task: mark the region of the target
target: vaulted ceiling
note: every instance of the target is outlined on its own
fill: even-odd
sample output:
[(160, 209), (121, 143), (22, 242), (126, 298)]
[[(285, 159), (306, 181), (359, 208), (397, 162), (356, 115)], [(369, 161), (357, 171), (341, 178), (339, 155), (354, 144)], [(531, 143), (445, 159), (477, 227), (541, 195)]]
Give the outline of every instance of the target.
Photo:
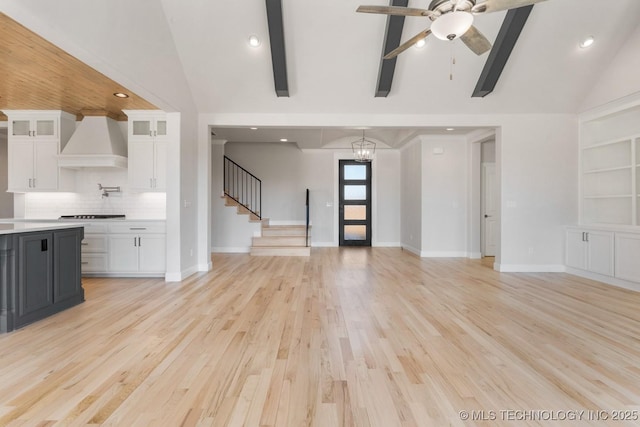
[[(45, 4), (37, 0), (0, 0), (0, 9), (29, 27), (38, 27), (41, 34), (158, 108), (179, 110), (192, 103), (197, 112), (216, 116), (220, 133), (258, 140), (270, 139), (264, 117), (315, 117), (308, 126), (331, 136), (336, 129), (361, 127), (366, 115), (400, 116), (537, 113), (576, 113), (628, 37), (639, 30), (640, 2), (636, 0), (546, 0), (534, 6), (494, 91), (484, 99), (471, 97), (489, 55), (476, 56), (459, 41), (446, 42), (430, 37), (423, 49), (410, 48), (398, 57), (388, 97), (375, 97), (387, 19), (384, 15), (359, 14), (354, 11), (360, 4), (389, 5), (389, 0), (333, 0), (313, 3), (307, 0), (282, 0), (282, 17), (289, 97), (276, 96), (266, 7), (270, 0), (260, 1), (97, 0), (93, 2), (62, 0)], [(474, 24), (493, 44), (507, 12), (477, 15)], [(406, 17), (402, 33), (403, 41), (430, 26), (426, 17)], [(381, 138), (403, 138), (408, 130), (388, 125)], [(352, 126), (335, 126), (326, 117), (347, 116)], [(589, 34), (597, 40), (590, 49), (579, 49), (578, 42)], [(427, 8), (429, 0), (409, 0), (409, 7)], [(257, 35), (263, 42), (255, 49), (247, 44), (250, 35)], [(442, 124), (421, 132), (446, 133)], [(257, 133), (239, 132), (253, 125), (261, 125)], [(341, 136), (358, 133), (352, 129)], [(305, 138), (318, 139), (317, 133)]]
[[(81, 112), (108, 115), (116, 119), (126, 120), (122, 109), (157, 109), (153, 105), (102, 74), (98, 72), (3, 14), (0, 12), (0, 109), (19, 110), (27, 109), (48, 110), (61, 110), (81, 116)], [(128, 98), (116, 98), (113, 93), (126, 93)], [(6, 120), (5, 116), (0, 113), (0, 120)]]

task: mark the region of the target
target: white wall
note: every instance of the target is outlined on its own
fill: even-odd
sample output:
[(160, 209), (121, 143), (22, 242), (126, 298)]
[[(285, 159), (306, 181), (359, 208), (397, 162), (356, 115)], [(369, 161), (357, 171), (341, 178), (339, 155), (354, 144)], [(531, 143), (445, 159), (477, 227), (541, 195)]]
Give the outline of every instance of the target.
[(13, 217), (13, 194), (6, 192), (8, 185), (8, 156), (7, 129), (5, 128), (0, 129), (0, 218), (8, 218)]
[(416, 138), (403, 147), (401, 151), (401, 241), (402, 247), (420, 256), (422, 248), (422, 147), (420, 139)]
[(401, 226), (401, 191), (398, 191), (401, 187), (401, 156), (398, 150), (377, 150), (372, 166), (373, 170), (373, 180), (372, 184), (374, 193), (372, 194), (374, 211), (372, 221), (373, 229), (372, 246), (389, 246), (396, 247), (401, 246), (400, 240)]
[(585, 99), (581, 107), (581, 112), (596, 107), (631, 94), (640, 92), (640, 78), (638, 78), (638, 71), (640, 68), (640, 56), (638, 52), (640, 48), (640, 26), (638, 26), (618, 52), (605, 71), (601, 73), (601, 76), (590, 92), (586, 93)]
[(455, 138), (451, 137), (421, 136), (422, 151), (422, 256), (430, 257), (435, 256), (462, 257), (467, 256), (467, 213), (468, 205), (467, 184), (469, 172), (467, 156), (468, 145), (466, 139), (461, 137)]
[[(305, 189), (310, 189), (310, 215), (312, 226), (312, 246), (337, 246), (337, 170), (338, 158), (352, 158), (350, 152), (326, 149), (301, 151), (293, 144), (263, 143), (227, 143), (224, 147), (224, 154), (262, 180), (262, 205), (263, 217), (269, 218), (272, 223), (305, 223)], [(400, 198), (399, 193), (400, 177), (400, 154), (389, 150), (378, 150), (373, 165), (373, 194), (372, 245), (389, 246), (400, 245)], [(243, 226), (242, 236), (233, 237), (229, 231), (232, 220), (226, 212), (221, 212), (221, 206), (217, 200), (222, 190), (214, 178), (211, 192), (214, 203), (212, 225), (212, 246), (218, 250), (225, 245), (232, 247), (247, 240), (243, 236), (252, 231)], [(217, 167), (215, 158), (220, 156), (214, 154), (213, 171)]]
[(497, 160), (501, 190), (501, 249), (500, 270), (505, 271), (562, 271), (564, 262), (564, 226), (577, 223), (578, 217), (578, 128), (577, 117), (572, 115), (524, 115), (511, 117), (502, 126), (497, 149)]

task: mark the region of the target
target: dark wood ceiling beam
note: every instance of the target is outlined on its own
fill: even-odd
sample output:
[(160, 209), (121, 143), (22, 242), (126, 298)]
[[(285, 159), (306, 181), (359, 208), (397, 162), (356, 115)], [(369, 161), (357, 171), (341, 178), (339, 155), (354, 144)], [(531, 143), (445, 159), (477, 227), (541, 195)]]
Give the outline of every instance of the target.
[(529, 5), (508, 11), (484, 67), (473, 93), (471, 97), (484, 97), (493, 91), (527, 20), (534, 5)]
[[(383, 57), (390, 52), (400, 46), (405, 16), (393, 16), (389, 15), (387, 18), (387, 23), (379, 71), (375, 97), (387, 97), (391, 89), (395, 68), (397, 57), (390, 59), (384, 59)], [(408, 0), (392, 0), (390, 3), (391, 6), (397, 6), (408, 7)]]
[(281, 0), (266, 0), (267, 17), (268, 23), (271, 52), (274, 80), (276, 95), (279, 97), (289, 97), (289, 93), (287, 73), (284, 34), (284, 30), (282, 12), (282, 5)]

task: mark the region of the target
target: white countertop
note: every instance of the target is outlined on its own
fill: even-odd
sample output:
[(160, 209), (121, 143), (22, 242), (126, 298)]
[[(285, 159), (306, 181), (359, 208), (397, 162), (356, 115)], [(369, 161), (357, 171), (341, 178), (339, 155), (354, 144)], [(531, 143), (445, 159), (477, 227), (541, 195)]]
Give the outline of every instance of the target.
[(0, 222), (0, 235), (7, 234), (12, 234), (39, 231), (45, 231), (59, 229), (83, 227), (85, 224), (68, 222)]

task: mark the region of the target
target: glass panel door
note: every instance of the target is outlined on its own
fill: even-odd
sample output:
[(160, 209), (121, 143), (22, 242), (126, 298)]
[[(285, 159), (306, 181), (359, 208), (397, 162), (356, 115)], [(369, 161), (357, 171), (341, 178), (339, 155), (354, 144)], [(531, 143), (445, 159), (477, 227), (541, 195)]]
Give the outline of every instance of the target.
[(371, 162), (358, 162), (351, 160), (339, 160), (339, 246), (371, 246)]

